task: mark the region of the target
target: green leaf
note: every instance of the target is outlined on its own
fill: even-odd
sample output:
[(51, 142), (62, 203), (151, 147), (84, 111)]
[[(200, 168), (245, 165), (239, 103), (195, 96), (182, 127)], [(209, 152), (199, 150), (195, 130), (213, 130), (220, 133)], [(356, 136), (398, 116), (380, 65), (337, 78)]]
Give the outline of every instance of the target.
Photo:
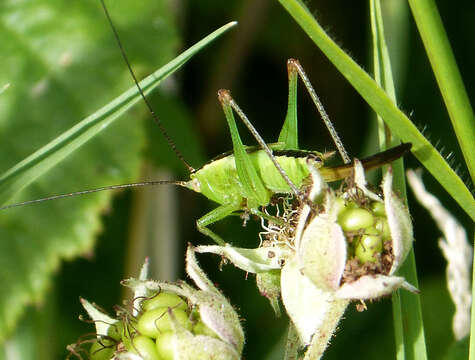
[[(10, 83), (11, 87), (0, 96), (0, 133), (2, 140), (0, 144), (0, 168), (9, 170), (0, 176), (0, 199), (4, 201), (41, 176), (14, 200), (33, 199), (50, 195), (129, 181), (137, 176), (140, 164), (140, 150), (145, 141), (137, 117), (130, 113), (126, 121), (112, 124), (115, 119), (140, 99), (134, 87), (98, 111), (93, 111), (112, 98), (131, 81), (101, 9), (96, 1), (69, 3), (58, 1), (20, 3), (12, 0), (2, 3), (0, 40), (4, 49), (0, 62), (1, 69), (0, 84)], [(111, 193), (105, 192), (80, 198), (42, 203), (40, 205), (7, 210), (0, 212), (0, 280), (3, 286), (0, 295), (0, 341), (11, 331), (26, 304), (41, 300), (52, 273), (62, 260), (92, 251), (93, 235), (100, 231), (100, 216), (110, 201)], [(172, 20), (165, 1), (134, 4), (117, 1), (109, 9), (119, 28), (123, 42), (132, 46), (125, 48), (135, 68), (148, 67), (172, 57), (177, 40)], [(142, 82), (145, 90), (150, 91), (162, 79), (177, 69), (193, 54), (229, 28), (232, 24), (222, 29), (162, 68)], [(76, 149), (108, 126), (108, 132), (92, 140), (80, 152)], [(22, 158), (52, 138), (49, 143), (19, 163)], [(147, 32), (146, 24), (154, 24), (153, 33)], [(61, 161), (62, 165), (42, 176)], [(84, 118), (88, 114), (92, 114), (76, 125), (78, 119)]]
[(475, 221), (475, 202), (472, 195), (463, 182), (432, 145), (417, 129), (407, 117), (369, 75), (344, 52), (326, 33), (303, 3), (298, 0), (278, 0), (320, 49), (374, 110), (382, 117), (393, 133), (403, 141), (413, 143), (412, 152), (416, 157), (468, 214)]

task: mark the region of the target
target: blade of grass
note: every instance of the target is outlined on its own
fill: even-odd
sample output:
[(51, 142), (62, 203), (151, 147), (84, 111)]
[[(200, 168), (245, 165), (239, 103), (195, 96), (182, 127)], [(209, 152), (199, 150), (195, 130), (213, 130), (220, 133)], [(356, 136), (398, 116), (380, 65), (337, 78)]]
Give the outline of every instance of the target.
[(475, 221), (475, 202), (472, 195), (464, 183), (451, 168), (444, 159), (437, 151), (387, 95), (365, 71), (357, 64), (330, 38), (302, 2), (298, 0), (278, 0), (309, 36), (373, 109), (377, 113), (381, 116), (391, 129), (393, 133), (403, 141), (413, 143), (412, 152), (426, 168), (467, 213)]
[(439, 13), (436, 5), (433, 0), (408, 0), (410, 7), (423, 42), (435, 76), (449, 114), (449, 116), (473, 181), (475, 178), (475, 137), (475, 116), (460, 73)]
[[(475, 137), (475, 116), (453, 53), (439, 13), (435, 2), (431, 0), (408, 0), (409, 4), (424, 45), (436, 79), (449, 114), (450, 119), (459, 143), (472, 179), (475, 180)], [(472, 314), (469, 359), (475, 359), (475, 339), (473, 335), (475, 330), (475, 307), (472, 301)], [(475, 286), (472, 290), (472, 300), (475, 295)], [(472, 276), (472, 284), (475, 277), (475, 272)]]
[[(427, 359), (427, 355), (421, 305), (419, 296), (405, 291), (398, 290), (392, 297), (394, 335), (398, 360), (409, 359)], [(394, 83), (392, 73), (391, 64), (385, 38), (380, 0), (370, 0), (370, 11), (373, 45), (374, 72), (376, 81), (386, 92), (393, 102), (397, 103)], [(406, 193), (405, 174), (403, 160), (399, 159), (393, 163), (394, 183), (395, 188), (405, 199)], [(417, 275), (413, 248), (408, 259), (400, 270), (400, 274), (410, 281), (414, 286), (418, 287)], [(391, 136), (381, 118), (378, 116), (378, 122), (381, 146), (383, 150), (390, 146), (395, 145), (400, 141)]]
[[(77, 149), (108, 126), (122, 114), (135, 104), (141, 100), (137, 87), (133, 86), (121, 95), (59, 136), (8, 170), (0, 176), (0, 203), (4, 203), (17, 193), (30, 184), (60, 162)], [(145, 94), (149, 93), (164, 79), (175, 72), (195, 54), (234, 26), (237, 22), (231, 22), (218, 29), (182, 53), (173, 60), (156, 71), (140, 82), (142, 88)]]

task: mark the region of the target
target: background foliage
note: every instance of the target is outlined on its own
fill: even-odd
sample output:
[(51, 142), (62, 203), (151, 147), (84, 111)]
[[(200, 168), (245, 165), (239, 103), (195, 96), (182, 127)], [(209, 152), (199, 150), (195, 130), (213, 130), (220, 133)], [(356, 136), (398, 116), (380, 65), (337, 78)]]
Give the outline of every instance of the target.
[[(131, 3), (117, 0), (108, 5), (137, 74), (142, 77), (225, 22), (239, 20), (239, 27), (196, 57), (154, 97), (156, 109), (188, 161), (196, 167), (232, 147), (215, 93), (220, 88), (228, 88), (267, 141), (275, 141), (285, 114), (287, 87), (286, 61), (290, 56), (300, 59), (351, 154), (360, 157), (375, 151), (377, 143), (374, 121), (368, 107), (311, 42), (276, 1), (264, 0), (225, 2), (208, 1)], [(172, 225), (142, 229), (144, 217), (159, 223), (165, 219), (176, 219), (179, 228), (171, 271), (155, 275), (163, 279), (184, 277), (172, 269), (182, 269), (185, 242), (202, 243), (207, 240), (196, 231), (194, 221), (214, 206), (196, 194), (180, 190), (162, 193), (163, 189), (146, 189), (173, 199), (155, 212), (139, 193), (122, 192), (109, 204), (111, 194), (100, 194), (97, 199), (71, 199), (3, 212), (0, 218), (0, 279), (4, 285), (0, 299), (0, 337), (8, 335), (3, 355), (12, 354), (17, 344), (27, 345), (21, 358), (65, 358), (65, 346), (93, 328), (76, 320), (81, 311), (77, 296), (83, 296), (112, 311), (112, 305), (121, 303), (120, 279), (133, 275), (144, 256), (158, 239), (172, 232)], [(130, 80), (98, 2), (66, 3), (59, 1), (6, 1), (1, 4), (0, 39), (5, 51), (0, 60), (0, 86), (9, 81), (12, 86), (0, 96), (1, 172), (130, 86)], [(137, 108), (22, 194), (24, 199), (136, 180), (140, 172), (149, 178), (156, 167), (170, 169), (172, 178), (186, 178), (186, 170), (177, 162), (144, 109)], [(454, 152), (455, 165), (464, 165), (451, 128), (418, 34), (406, 8), (395, 7), (396, 0), (387, 1), (387, 29), (400, 105), (419, 127), (428, 126), (425, 134), (447, 152)], [(444, 261), (437, 246), (438, 232), (431, 219), (408, 195), (415, 224), (416, 253), (428, 347), (430, 360), (442, 358), (453, 339), (449, 327), (453, 308), (445, 288)], [(218, 272), (219, 259), (200, 258), (210, 275), (238, 308), (245, 321), (247, 343), (244, 354), (247, 359), (280, 358), (279, 348), (286, 321), (276, 320), (267, 301), (258, 296), (252, 276), (246, 280), (243, 274), (229, 266)], [(383, 299), (361, 314), (350, 309), (326, 357), (339, 359), (349, 350), (353, 358), (379, 359), (382, 353), (394, 354), (390, 302)], [(313, 1), (307, 4), (330, 33), (364, 68), (370, 69), (369, 15), (366, 2), (351, 3)], [(470, 15), (475, 9), (473, 2), (465, 0), (455, 7), (444, 1), (438, 4), (468, 91), (473, 103), (475, 51), (473, 43), (467, 40), (475, 29)], [(334, 149), (306, 94), (301, 90), (299, 115), (302, 148), (322, 150)], [(255, 246), (257, 228), (251, 224), (243, 230), (239, 219), (228, 219), (214, 227), (227, 241), (244, 246)], [(428, 187), (468, 227), (471, 221), (428, 175)], [(152, 239), (137, 250), (141, 233)], [(407, 157), (408, 167), (418, 167), (417, 160)], [(152, 255), (151, 262), (164, 263), (166, 259)], [(22, 312), (24, 303), (35, 301), (35, 305)], [(22, 313), (20, 325), (13, 333), (13, 325)], [(99, 234), (95, 247), (90, 235)], [(254, 143), (243, 129), (243, 138)]]

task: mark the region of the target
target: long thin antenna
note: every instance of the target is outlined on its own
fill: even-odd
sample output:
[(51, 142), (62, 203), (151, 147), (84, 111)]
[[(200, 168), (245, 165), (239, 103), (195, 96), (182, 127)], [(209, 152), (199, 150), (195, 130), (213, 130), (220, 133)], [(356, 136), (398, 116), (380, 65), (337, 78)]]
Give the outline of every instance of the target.
[(136, 86), (148, 109), (163, 135), (166, 139), (169, 145), (178, 157), (192, 174), (196, 170), (186, 161), (181, 153), (177, 148), (176, 145), (167, 132), (162, 124), (161, 120), (158, 117), (154, 111), (151, 105), (147, 99), (139, 83), (131, 66), (122, 44), (117, 31), (113, 23), (110, 15), (105, 5), (104, 0), (101, 0), (102, 7), (112, 30), (115, 38), (120, 50), (122, 56), (126, 64)]
[(86, 190), (68, 193), (50, 196), (45, 198), (31, 200), (13, 204), (0, 207), (0, 211), (3, 210), (42, 202), (70, 197), (87, 194), (99, 192), (107, 190), (111, 190), (129, 188), (145, 186), (154, 185), (159, 185), (168, 184), (181, 186), (186, 187), (186, 181), (161, 180), (156, 181), (149, 181), (134, 183), (114, 185), (102, 187)]

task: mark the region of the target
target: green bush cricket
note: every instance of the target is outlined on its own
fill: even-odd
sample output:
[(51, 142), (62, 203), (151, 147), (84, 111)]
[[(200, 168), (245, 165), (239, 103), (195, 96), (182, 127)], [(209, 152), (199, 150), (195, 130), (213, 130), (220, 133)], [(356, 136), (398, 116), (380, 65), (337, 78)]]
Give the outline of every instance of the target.
[[(65, 194), (4, 206), (0, 210), (44, 201), (107, 190), (148, 185), (173, 184), (185, 187), (201, 193), (220, 205), (197, 220), (197, 227), (200, 232), (210, 237), (217, 243), (223, 245), (225, 240), (209, 229), (208, 226), (230, 215), (241, 212), (245, 212), (264, 217), (269, 216), (260, 211), (261, 207), (268, 205), (275, 194), (292, 194), (300, 200), (305, 201), (299, 190), (304, 180), (309, 174), (308, 166), (317, 166), (327, 182), (346, 178), (352, 171), (351, 162), (319, 99), (299, 62), (293, 59), (288, 60), (289, 95), (288, 112), (277, 142), (268, 146), (262, 139), (243, 112), (232, 98), (228, 90), (219, 90), (218, 96), (227, 120), (233, 143), (233, 151), (219, 156), (198, 169), (191, 167), (176, 148), (144, 95), (132, 70), (106, 8), (103, 3), (104, 10), (113, 30), (125, 61), (136, 84), (147, 106), (168, 142), (190, 172), (190, 181), (153, 181), (109, 186)], [(337, 167), (324, 167), (325, 155), (315, 151), (299, 150), (297, 126), (297, 77), (301, 78), (325, 123), (345, 164)], [(404, 144), (361, 161), (367, 170), (392, 161), (402, 155), (410, 148), (410, 144)], [(243, 145), (238, 132), (233, 112), (237, 113), (249, 129), (258, 142), (260, 147), (250, 147)]]

